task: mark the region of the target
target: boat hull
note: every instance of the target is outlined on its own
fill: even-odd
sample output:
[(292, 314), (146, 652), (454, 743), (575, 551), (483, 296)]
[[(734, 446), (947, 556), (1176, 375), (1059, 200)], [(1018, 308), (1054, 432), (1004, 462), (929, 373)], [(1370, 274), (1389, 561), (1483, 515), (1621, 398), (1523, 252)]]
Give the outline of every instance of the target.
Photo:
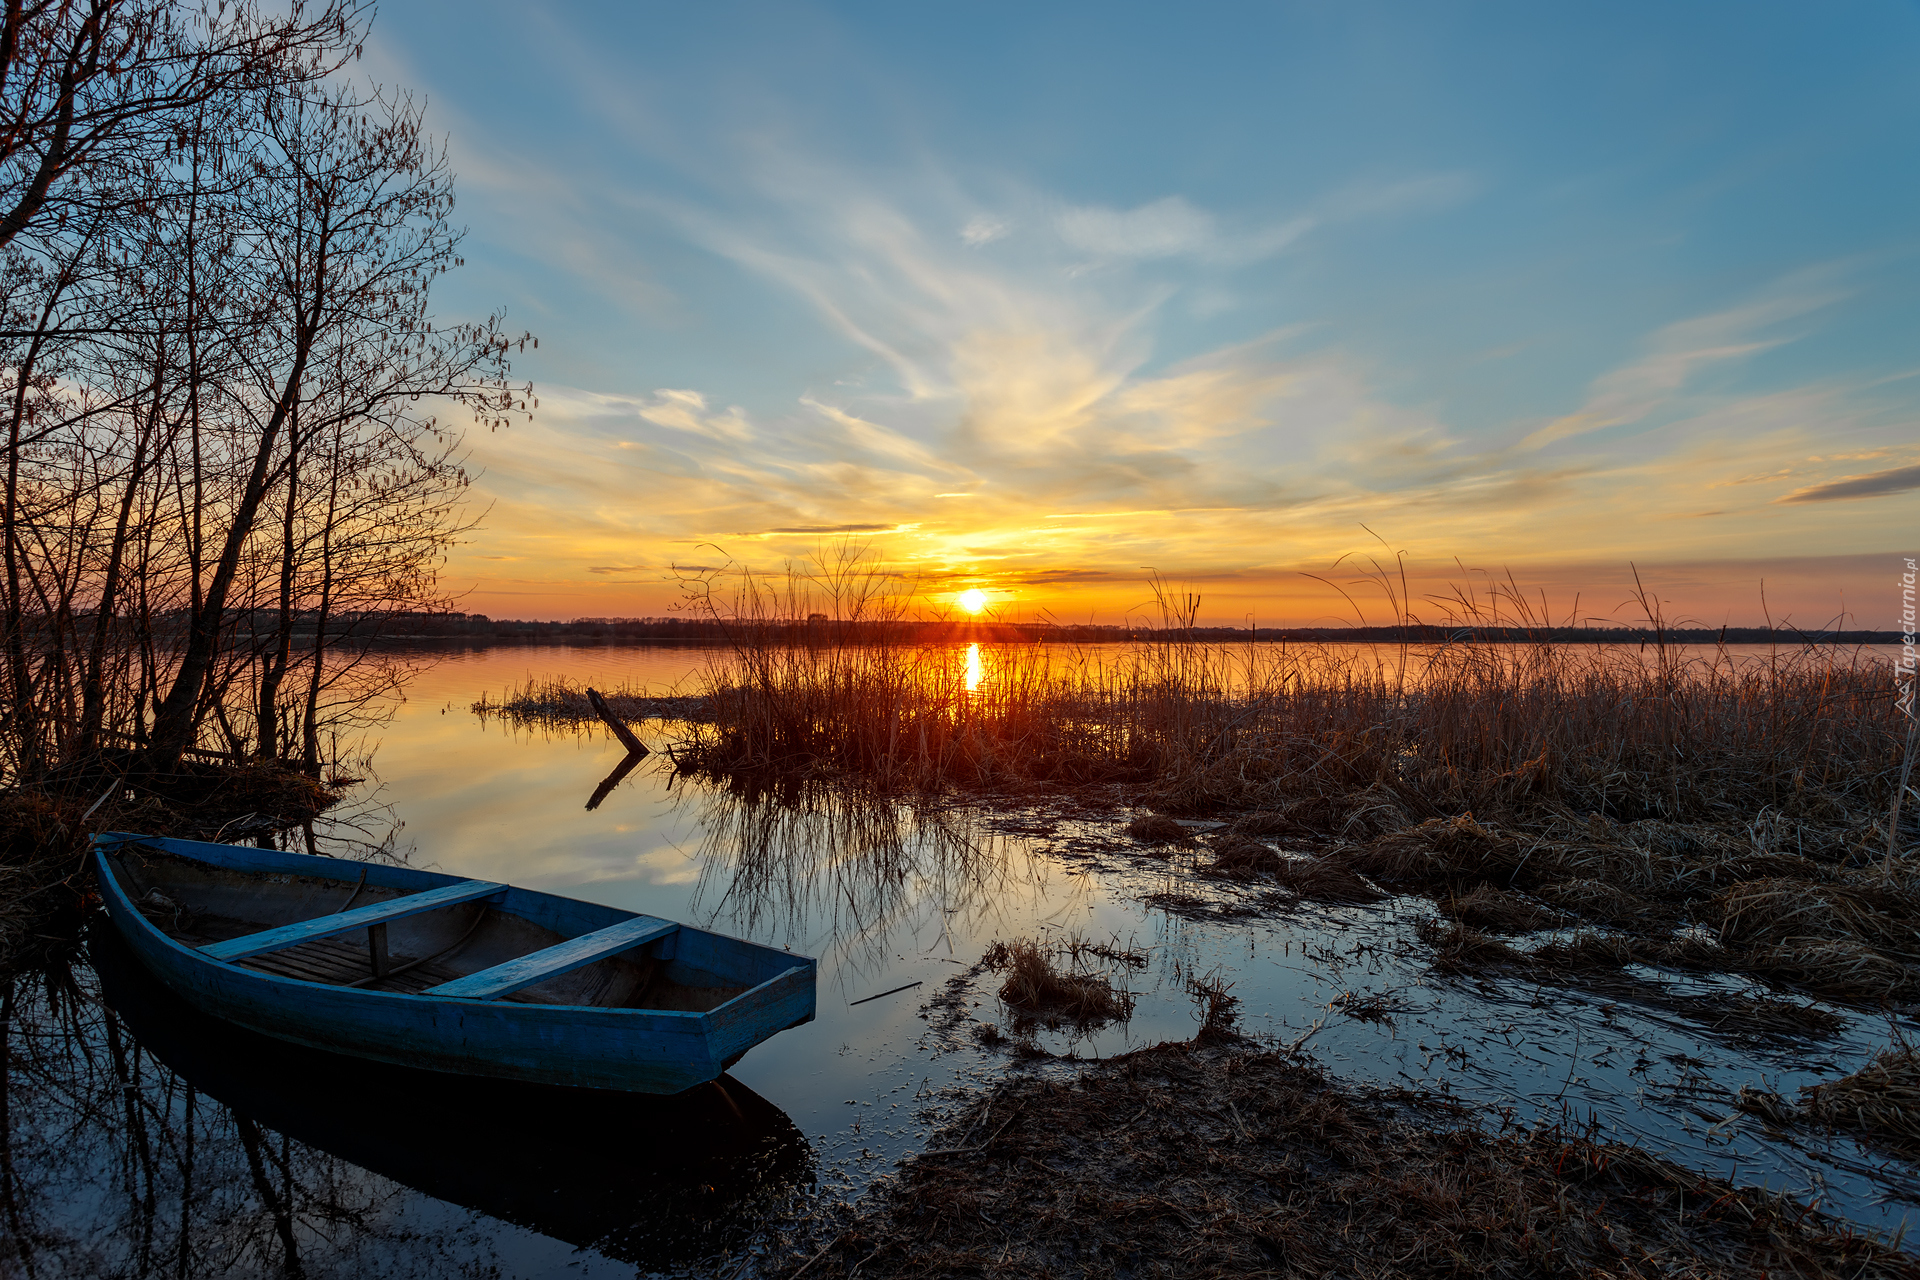
[[(171, 854), (266, 874), (318, 876), (352, 884), (362, 864), (298, 854), (114, 834), (97, 840), (93, 856), (107, 916), (143, 965), (177, 995), (207, 1014), (276, 1038), (324, 1051), (422, 1069), (518, 1081), (670, 1095), (714, 1079), (750, 1048), (779, 1031), (811, 1020), (814, 1013), (814, 963), (809, 959), (683, 927), (681, 956), (706, 963), (751, 963), (769, 974), (740, 996), (705, 1012), (512, 1003), (371, 991), (289, 978), (211, 959), (166, 935), (140, 912), (106, 861), (113, 841), (138, 841)], [(632, 914), (524, 890), (510, 890), (506, 906), (533, 920), (582, 915), (589, 927)], [(380, 880), (419, 889), (457, 883), (459, 878), (382, 867)]]
[[(729, 1076), (672, 1097), (563, 1088), (425, 1072), (322, 1052), (261, 1035), (193, 1009), (151, 975), (112, 928), (99, 921), (87, 943), (103, 996), (145, 1048), (196, 1090), (265, 1128), (441, 1199), (652, 1271), (695, 1262), (729, 1246), (760, 1219), (755, 1206), (809, 1179), (814, 1157), (804, 1137), (781, 1110)], [(174, 1091), (165, 1081), (148, 1083), (149, 1097)], [(213, 1134), (233, 1129), (213, 1122)]]

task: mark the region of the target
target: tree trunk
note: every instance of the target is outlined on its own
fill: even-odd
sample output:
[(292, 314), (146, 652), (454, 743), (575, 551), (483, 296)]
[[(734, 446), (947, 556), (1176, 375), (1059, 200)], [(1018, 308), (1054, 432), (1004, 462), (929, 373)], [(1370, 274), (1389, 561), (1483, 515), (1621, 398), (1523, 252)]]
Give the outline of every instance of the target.
[(276, 627), (273, 648), (263, 666), (256, 711), (258, 738), (255, 754), (260, 759), (271, 758), (280, 752), (277, 698), (290, 661), (296, 560), (294, 535), (298, 490), (298, 425), (296, 420), (289, 430), (289, 451)]
[(272, 457), (280, 435), (301, 392), (305, 367), (319, 324), (321, 286), (316, 281), (315, 296), (309, 315), (303, 316), (292, 369), (268, 423), (262, 431), (242, 499), (235, 510), (212, 577), (198, 606), (192, 611), (187, 646), (173, 684), (157, 712), (149, 755), (152, 766), (161, 771), (173, 771), (192, 740), (200, 700), (218, 647), (225, 616), (225, 602), (269, 485)]

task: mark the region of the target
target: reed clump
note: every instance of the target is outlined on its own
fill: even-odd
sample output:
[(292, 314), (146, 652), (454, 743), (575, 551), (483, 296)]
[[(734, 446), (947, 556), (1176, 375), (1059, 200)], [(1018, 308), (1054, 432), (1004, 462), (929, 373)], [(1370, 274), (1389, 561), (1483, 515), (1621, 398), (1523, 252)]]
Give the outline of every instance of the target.
[[(469, 709), (483, 720), (495, 718), (519, 728), (570, 730), (600, 722), (584, 683), (564, 677), (539, 678), (530, 676), (524, 684), (507, 689), (498, 699), (484, 694)], [(645, 689), (625, 685), (600, 691), (612, 714), (629, 723), (658, 717), (697, 724), (711, 716), (704, 698), (698, 695), (652, 694)]]
[(994, 942), (988, 949), (981, 962), (985, 969), (1007, 975), (997, 994), (1019, 1020), (1037, 1021), (1049, 1026), (1073, 1025), (1084, 1029), (1129, 1018), (1135, 1001), (1123, 985), (1116, 985), (1108, 973), (1093, 971), (1087, 962), (1103, 953), (1076, 936), (1059, 945), (1047, 945), (1033, 938)]
[(1187, 844), (1192, 843), (1191, 833), (1173, 818), (1159, 814), (1142, 814), (1129, 821), (1126, 829), (1128, 834), (1135, 839), (1147, 844), (1162, 844), (1166, 843)]
[(1608, 881), (1576, 877), (1544, 884), (1540, 891), (1542, 898), (1586, 921), (1624, 928), (1652, 928), (1657, 922), (1671, 923), (1671, 911)]
[[(1236, 648), (1191, 641), (1197, 599), (1163, 594), (1163, 626), (1104, 656), (1057, 644), (913, 645), (905, 628), (843, 629), (838, 618), (904, 617), (911, 594), (819, 570), (775, 590), (743, 589), (731, 614), (737, 642), (704, 686), (711, 722), (682, 728), (675, 761), (696, 772), (851, 779), (882, 792), (1011, 791), (1103, 785), (1156, 812), (1131, 831), (1140, 840), (1174, 840), (1171, 815), (1220, 817), (1237, 845), (1215, 844), (1214, 872), (1249, 879), (1299, 870), (1268, 844), (1281, 840), (1384, 888), (1463, 903), (1484, 889), (1526, 895), (1584, 922), (1637, 934), (1652, 957), (1685, 927), (1720, 933), (1718, 950), (1689, 945), (1674, 955), (1858, 1004), (1912, 1000), (1920, 958), (1920, 812), (1892, 806), (1912, 739), (1886, 662), (1823, 644), (1751, 655), (1670, 645), (1657, 602), (1645, 595), (1648, 644), (1563, 644), (1516, 589), (1462, 596), (1449, 606), (1447, 626), (1538, 629), (1538, 641), (1389, 647), (1271, 644)], [(795, 629), (825, 582), (831, 625)], [(1399, 597), (1399, 620), (1419, 622)]]
[(1229, 836), (1212, 843), (1213, 858), (1207, 869), (1214, 874), (1240, 879), (1249, 879), (1258, 875), (1278, 873), (1290, 860), (1269, 845), (1260, 841), (1236, 836)]
[(1910, 1045), (1899, 1044), (1886, 1049), (1864, 1067), (1848, 1076), (1802, 1088), (1802, 1106), (1809, 1118), (1832, 1127), (1850, 1130), (1912, 1156), (1920, 1153), (1920, 1052)]
[(1518, 894), (1483, 883), (1464, 893), (1447, 897), (1438, 902), (1442, 914), (1460, 923), (1485, 932), (1523, 934), (1558, 927), (1566, 923), (1566, 917)]
[[(1598, 843), (1630, 846), (1651, 874), (1685, 859), (1737, 832), (1742, 855), (1834, 862), (1889, 843), (1885, 825), (1907, 730), (1885, 666), (1824, 645), (1747, 660), (1716, 650), (1540, 642), (1389, 647), (1268, 644), (1238, 648), (1189, 641), (1195, 609), (1167, 601), (1165, 625), (1117, 653), (1046, 644), (912, 644), (898, 628), (841, 625), (903, 615), (913, 598), (839, 582), (831, 602), (814, 599), (824, 569), (769, 588), (749, 578), (725, 621), (736, 637), (703, 686), (712, 723), (685, 727), (677, 755), (691, 768), (728, 772), (763, 770), (835, 774), (889, 790), (1125, 783), (1162, 813), (1249, 810), (1237, 835), (1313, 835), (1361, 843), (1429, 822), (1418, 838), (1449, 863), (1478, 847), (1493, 873), (1518, 860), (1512, 829), (1571, 819)], [(1512, 625), (1516, 598), (1456, 608), (1460, 625)], [(838, 610), (810, 641), (787, 621), (820, 602)]]
[(1371, 903), (1383, 900), (1387, 895), (1360, 876), (1336, 862), (1314, 857), (1282, 857), (1268, 872), (1272, 879), (1304, 899), (1329, 903)]
[(1238, 1022), (1241, 999), (1231, 994), (1233, 983), (1227, 981), (1219, 969), (1202, 974), (1188, 973), (1184, 978), (1185, 989), (1195, 1003), (1195, 1016), (1199, 1024), (1194, 1043), (1200, 1044), (1241, 1039)]
[(1469, 925), (1438, 920), (1423, 920), (1416, 925), (1416, 935), (1434, 950), (1433, 964), (1439, 970), (1458, 972), (1497, 968), (1525, 969), (1530, 963), (1529, 957), (1505, 942)]

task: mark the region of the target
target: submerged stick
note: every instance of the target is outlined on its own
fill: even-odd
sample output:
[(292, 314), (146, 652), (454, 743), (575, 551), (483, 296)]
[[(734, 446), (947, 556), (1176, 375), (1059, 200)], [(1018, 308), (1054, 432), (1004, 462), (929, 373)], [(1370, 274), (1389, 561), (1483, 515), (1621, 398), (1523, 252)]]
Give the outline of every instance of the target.
[(602, 802), (636, 766), (646, 753), (644, 747), (638, 752), (629, 752), (599, 785), (585, 806), (588, 811), (596, 809)]
[(922, 985), (922, 981), (917, 981), (851, 1002), (850, 1007), (877, 999)]
[(604, 721), (633, 756), (646, 756), (649, 752), (644, 745), (622, 721), (615, 716), (601, 694), (590, 686), (585, 692), (596, 714)]

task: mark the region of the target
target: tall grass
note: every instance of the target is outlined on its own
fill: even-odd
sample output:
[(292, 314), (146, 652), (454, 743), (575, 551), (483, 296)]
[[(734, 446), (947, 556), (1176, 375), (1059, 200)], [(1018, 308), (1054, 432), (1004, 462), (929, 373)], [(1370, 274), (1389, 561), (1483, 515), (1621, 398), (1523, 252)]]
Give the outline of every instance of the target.
[[(676, 753), (682, 764), (710, 772), (856, 776), (886, 791), (1129, 782), (1169, 812), (1280, 808), (1310, 798), (1370, 796), (1414, 820), (1470, 812), (1486, 820), (1548, 809), (1624, 821), (1746, 822), (1771, 815), (1851, 825), (1878, 816), (1882, 845), (1907, 737), (1888, 665), (1848, 650), (1810, 645), (1751, 658), (1668, 645), (1657, 601), (1643, 596), (1653, 643), (1610, 646), (1524, 643), (1370, 647), (1270, 643), (1239, 648), (1190, 641), (1198, 598), (1160, 591), (1163, 625), (1120, 657), (1047, 644), (995, 646), (987, 678), (969, 682), (964, 647), (893, 642), (845, 643), (829, 623), (798, 644), (778, 621), (808, 612), (814, 577), (798, 572), (776, 587), (746, 579), (732, 600), (733, 647), (706, 678), (711, 724), (688, 727)], [(1541, 610), (1509, 583), (1491, 592), (1460, 592), (1443, 603), (1447, 623), (1460, 628), (1546, 626)], [(912, 607), (912, 594), (867, 564), (862, 577), (842, 573), (833, 600), (870, 616)], [(1411, 626), (1422, 621), (1387, 582), (1397, 615)]]

